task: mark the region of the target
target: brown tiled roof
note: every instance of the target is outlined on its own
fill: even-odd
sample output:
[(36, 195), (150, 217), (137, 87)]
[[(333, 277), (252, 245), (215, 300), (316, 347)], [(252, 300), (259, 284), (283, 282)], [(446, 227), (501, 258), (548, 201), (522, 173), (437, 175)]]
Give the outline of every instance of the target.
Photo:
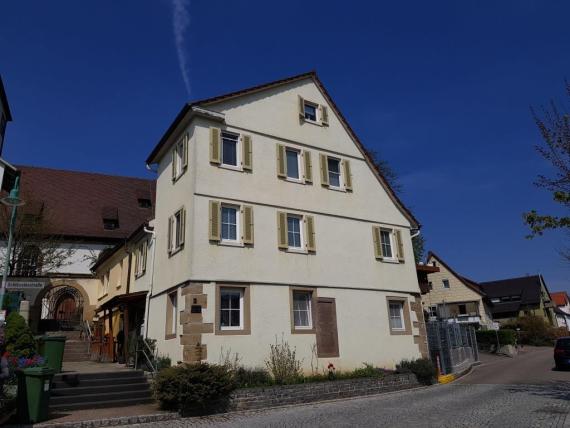
[(194, 106), (202, 106), (257, 92), (296, 81), (309, 78), (313, 80), (331, 106), (345, 128), (354, 140), (369, 165), (376, 174), (379, 180), (387, 191), (389, 196), (393, 201), (397, 205), (412, 224), (413, 227), (419, 228), (420, 224), (407, 207), (403, 203), (385, 178), (382, 172), (373, 162), (369, 152), (360, 140), (318, 77), (316, 71), (312, 71), (304, 73), (225, 94), (200, 100), (185, 104), (181, 110), (147, 158), (146, 163), (151, 164), (156, 162), (156, 157), (162, 150), (180, 122)]
[(568, 296), (566, 292), (553, 292), (551, 293), (550, 293), (552, 300), (555, 302), (556, 306), (565, 306), (568, 302)]
[[(40, 205), (46, 219), (43, 233), (76, 239), (87, 239), (107, 241), (115, 241), (126, 238), (144, 222), (152, 219), (154, 211), (155, 189), (154, 180), (46, 168), (25, 166), (17, 166), (21, 173), (21, 196), (27, 203), (20, 209), (25, 213), (35, 214)], [(103, 217), (112, 214), (112, 220), (118, 220), (119, 227), (113, 230), (105, 230), (103, 224)], [(140, 208), (138, 200), (145, 195), (152, 201), (152, 208)]]

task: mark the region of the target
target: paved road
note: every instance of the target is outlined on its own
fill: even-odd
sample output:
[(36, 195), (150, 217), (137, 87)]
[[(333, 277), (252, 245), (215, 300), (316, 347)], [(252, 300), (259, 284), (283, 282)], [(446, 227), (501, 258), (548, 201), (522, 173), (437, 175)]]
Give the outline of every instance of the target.
[[(219, 416), (170, 421), (162, 426), (170, 428), (185, 427), (338, 427), (518, 427), (570, 427), (570, 372), (552, 372), (552, 349), (529, 349), (514, 359), (484, 356), (482, 365), (476, 368), (472, 373), (452, 384), (363, 398), (254, 412), (237, 413)], [(161, 426), (157, 424), (135, 425), (141, 427)]]

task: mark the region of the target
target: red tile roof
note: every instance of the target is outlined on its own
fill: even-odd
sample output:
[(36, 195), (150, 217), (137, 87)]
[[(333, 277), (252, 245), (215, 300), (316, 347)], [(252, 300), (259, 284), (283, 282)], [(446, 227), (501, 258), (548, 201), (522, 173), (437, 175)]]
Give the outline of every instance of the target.
[[(127, 238), (140, 224), (153, 218), (154, 211), (155, 191), (155, 181), (137, 178), (27, 166), (17, 166), (21, 173), (21, 197), (27, 202), (22, 209), (24, 213), (32, 214), (39, 209), (43, 211), (45, 222), (43, 233), (75, 239), (85, 239), (111, 241)], [(103, 225), (103, 217), (112, 213), (113, 220), (118, 220), (118, 229), (106, 230)], [(138, 199), (146, 199), (152, 200), (152, 208), (140, 208)]]
[(568, 303), (569, 299), (567, 293), (565, 292), (554, 292), (550, 293), (552, 300), (555, 302), (556, 306), (564, 306)]

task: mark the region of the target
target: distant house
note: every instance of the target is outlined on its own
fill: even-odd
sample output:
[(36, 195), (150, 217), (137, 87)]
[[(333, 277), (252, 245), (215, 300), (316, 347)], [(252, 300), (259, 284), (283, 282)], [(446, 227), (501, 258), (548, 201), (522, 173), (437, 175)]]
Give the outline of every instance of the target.
[(486, 295), (477, 283), (464, 277), (456, 272), (438, 256), (430, 251), (427, 258), (427, 267), (439, 268), (427, 274), (428, 281), (427, 286), (420, 286), (422, 290), (422, 304), (428, 319), (450, 320), (460, 323), (470, 324), (476, 327), (488, 328), (493, 323), (486, 302)]
[(554, 310), (555, 306), (552, 300), (543, 277), (539, 275), (530, 276), (479, 283), (480, 287), (488, 296), (493, 319), (501, 323), (512, 321), (523, 315), (534, 315), (542, 317), (551, 325), (557, 326)]
[(559, 327), (565, 327), (570, 331), (570, 298), (566, 292), (554, 292), (550, 294), (553, 301), (555, 305), (554, 311), (556, 316), (557, 323)]

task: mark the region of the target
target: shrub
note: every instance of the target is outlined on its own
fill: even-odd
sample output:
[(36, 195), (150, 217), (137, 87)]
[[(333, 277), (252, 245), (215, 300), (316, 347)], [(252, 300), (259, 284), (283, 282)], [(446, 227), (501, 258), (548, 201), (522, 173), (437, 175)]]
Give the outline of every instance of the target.
[(164, 369), (169, 368), (172, 366), (171, 360), (169, 357), (165, 356), (157, 356), (155, 360), (156, 369), (159, 371)]
[(520, 337), (521, 343), (536, 346), (552, 346), (557, 333), (555, 328), (550, 326), (543, 317), (532, 315), (527, 315), (517, 319), (517, 320), (508, 325), (514, 328), (520, 328)]
[(270, 344), (270, 356), (266, 361), (266, 365), (276, 384), (284, 384), (297, 383), (302, 374), (301, 373), (301, 361), (296, 359), (296, 352), (295, 348), (292, 349), (288, 343), (282, 338), (281, 343), (276, 342), (275, 344)]
[(492, 345), (496, 346), (497, 342), (497, 334), (499, 338), (499, 342), (501, 346), (506, 345), (516, 345), (517, 335), (515, 331), (510, 329), (502, 329), (497, 331), (493, 330), (480, 330), (476, 331), (476, 336), (479, 349), (490, 349)]
[(424, 358), (409, 360), (403, 360), (395, 367), (398, 373), (411, 373), (415, 374), (419, 382), (426, 385), (430, 385), (434, 383), (437, 374), (436, 369), (431, 360)]
[(153, 387), (154, 396), (160, 403), (161, 409), (172, 410), (178, 410), (183, 416), (204, 414), (225, 410), (230, 394), (235, 388), (235, 384), (232, 378), (232, 374), (223, 366), (203, 363), (186, 364), (164, 369), (159, 372), (154, 382)]
[(250, 368), (238, 367), (233, 374), (235, 383), (238, 388), (247, 388), (260, 386), (264, 386), (274, 384), (271, 376), (267, 370), (263, 368)]
[(12, 356), (18, 358), (32, 358), (36, 353), (36, 343), (34, 339), (30, 328), (23, 317), (18, 312), (13, 312), (7, 317), (5, 331), (5, 341), (6, 351)]

